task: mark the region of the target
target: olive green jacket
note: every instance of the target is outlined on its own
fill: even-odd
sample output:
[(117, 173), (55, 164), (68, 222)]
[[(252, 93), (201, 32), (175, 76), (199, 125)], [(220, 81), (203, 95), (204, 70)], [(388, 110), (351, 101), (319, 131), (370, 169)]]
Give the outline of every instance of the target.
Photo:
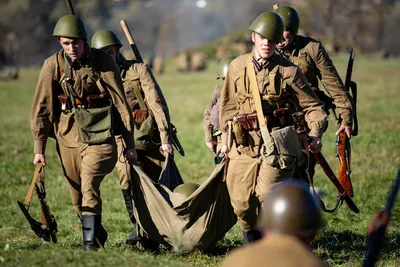
[[(64, 55), (64, 51), (62, 50), (46, 59), (40, 73), (35, 93), (31, 111), (30, 124), (34, 142), (34, 154), (44, 154), (48, 137), (54, 136), (60, 144), (66, 147), (77, 147), (82, 145), (78, 140), (78, 134), (73, 112), (61, 112), (61, 105), (58, 100), (58, 95), (63, 94), (68, 94), (63, 89), (60, 83), (63, 76), (65, 64)], [(113, 128), (118, 130), (125, 140), (127, 148), (134, 148), (133, 135), (133, 119), (123, 91), (122, 81), (119, 74), (119, 70), (113, 59), (108, 55), (102, 51), (88, 48), (88, 52), (83, 57), (80, 61), (75, 61), (72, 65), (71, 71), (74, 82), (73, 88), (75, 92), (80, 99), (85, 99), (88, 95), (95, 94), (101, 94), (96, 84), (96, 80), (95, 76), (99, 76), (112, 101), (115, 112), (113, 123)], [(93, 67), (95, 61), (97, 66)]]
[(168, 107), (160, 87), (146, 64), (135, 61), (127, 61), (120, 53), (120, 59), (118, 63), (120, 67), (124, 88), (125, 94), (131, 110), (139, 109), (139, 104), (137, 98), (134, 92), (134, 87), (137, 87), (142, 94), (142, 96), (146, 105), (151, 112), (150, 113), (154, 118), (156, 122), (162, 144), (166, 144), (170, 143), (169, 137), (170, 117)]
[[(278, 102), (283, 103), (290, 100), (301, 110), (305, 113), (305, 119), (310, 130), (309, 134), (312, 136), (321, 137), (324, 129), (327, 117), (323, 107), (323, 104), (317, 97), (311, 89), (305, 77), (297, 66), (287, 59), (278, 54), (274, 54), (274, 58), (271, 62), (269, 66), (260, 70), (255, 69), (256, 77), (262, 100), (263, 110), (271, 107), (269, 90), (271, 91), (270, 76), (276, 73), (275, 80), (273, 81), (275, 89), (281, 92)], [(249, 84), (249, 80), (247, 76), (243, 79), (247, 61), (252, 60), (253, 52), (236, 58), (231, 63), (221, 92), (220, 101), (220, 125), (222, 133), (227, 133), (228, 129), (228, 121), (230, 121), (238, 114), (251, 112), (255, 110), (253, 99)]]
[(353, 109), (352, 104), (352, 100), (348, 92), (345, 91), (343, 83), (332, 61), (322, 44), (318, 41), (308, 37), (297, 35), (293, 45), (295, 49), (290, 51), (283, 49), (279, 51), (296, 64), (298, 65), (310, 83), (312, 87), (319, 88), (318, 83), (318, 79), (322, 82), (323, 86), (332, 98), (341, 117), (342, 121), (342, 125), (351, 126), (352, 124), (352, 115)]

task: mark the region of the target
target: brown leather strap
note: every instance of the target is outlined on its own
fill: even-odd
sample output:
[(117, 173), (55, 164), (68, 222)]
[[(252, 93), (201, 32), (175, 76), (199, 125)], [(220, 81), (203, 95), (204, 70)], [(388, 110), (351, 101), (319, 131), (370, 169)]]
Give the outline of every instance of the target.
[(32, 181), (29, 189), (24, 202), (24, 205), (29, 206), (32, 197), (33, 191), (35, 188), (36, 182), (38, 178), (40, 173), (42, 172), (44, 167), (42, 163), (38, 163), (37, 165), (36, 163), (36, 167)]

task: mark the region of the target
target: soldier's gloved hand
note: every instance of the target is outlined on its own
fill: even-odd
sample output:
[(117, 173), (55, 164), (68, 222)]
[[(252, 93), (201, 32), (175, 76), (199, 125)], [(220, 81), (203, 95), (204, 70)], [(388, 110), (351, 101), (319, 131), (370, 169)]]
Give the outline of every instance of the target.
[(43, 154), (35, 154), (34, 156), (33, 163), (35, 164), (42, 163), (44, 167), (45, 165), (46, 167), (46, 162), (45, 155)]
[(137, 153), (135, 148), (130, 148), (132, 149), (126, 149), (125, 152), (125, 156), (129, 163), (132, 164), (137, 162)]
[(210, 141), (212, 142), (206, 142), (206, 146), (213, 152), (215, 152), (215, 148), (217, 144), (215, 141)]
[(340, 133), (344, 131), (350, 140), (351, 136), (351, 133), (352, 127), (350, 126), (341, 125), (339, 129), (337, 130), (336, 135), (338, 135)]
[(320, 138), (319, 137), (309, 136), (312, 138), (312, 142), (309, 145), (309, 149), (310, 151), (315, 153), (320, 152), (320, 151), (322, 147), (322, 142)]
[(173, 155), (174, 150), (172, 146), (170, 145), (172, 144), (162, 144), (161, 149), (163, 153), (165, 153)]
[(228, 146), (226, 145), (222, 145), (220, 152), (223, 157), (227, 157), (228, 151)]

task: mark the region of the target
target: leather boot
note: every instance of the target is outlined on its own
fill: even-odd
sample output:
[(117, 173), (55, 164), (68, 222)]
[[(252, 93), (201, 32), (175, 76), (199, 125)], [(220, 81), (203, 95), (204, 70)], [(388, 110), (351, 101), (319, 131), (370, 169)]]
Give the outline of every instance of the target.
[(129, 245), (135, 245), (136, 243), (141, 241), (141, 238), (138, 236), (136, 228), (136, 221), (133, 213), (132, 194), (131, 188), (130, 187), (127, 189), (122, 189), (123, 196), (125, 201), (126, 209), (127, 207), (128, 214), (133, 225), (133, 230), (131, 234), (126, 238), (125, 243)]
[(261, 239), (262, 236), (260, 231), (256, 230), (251, 230), (247, 232), (243, 231), (242, 232), (242, 237), (244, 241), (244, 244), (247, 245), (251, 243), (260, 239)]
[(101, 215), (82, 215), (82, 222), (83, 244), (83, 250), (97, 250), (103, 248), (108, 236), (107, 232), (101, 223)]

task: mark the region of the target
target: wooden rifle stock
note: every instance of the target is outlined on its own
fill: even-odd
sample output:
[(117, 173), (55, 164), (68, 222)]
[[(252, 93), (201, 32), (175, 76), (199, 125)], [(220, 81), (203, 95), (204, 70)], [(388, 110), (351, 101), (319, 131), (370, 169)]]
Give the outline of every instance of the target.
[(135, 59), (140, 62), (143, 62), (143, 60), (135, 42), (132, 35), (128, 25), (126, 21), (121, 19), (120, 24), (123, 30), (130, 45), (134, 55)]
[(350, 145), (349, 139), (345, 132), (342, 132), (337, 135), (337, 140), (336, 155), (339, 159), (340, 165), (339, 173), (338, 174), (338, 178), (340, 182), (346, 190), (350, 197), (354, 197), (354, 192), (350, 176), (351, 172), (350, 163), (350, 158), (351, 154)]
[(343, 186), (334, 173), (323, 155), (322, 154), (321, 152), (315, 152), (317, 153), (312, 152), (323, 170), (327, 176), (334, 185), (338, 191), (340, 199), (343, 199), (351, 210), (356, 213), (359, 213), (359, 209), (344, 187)]

